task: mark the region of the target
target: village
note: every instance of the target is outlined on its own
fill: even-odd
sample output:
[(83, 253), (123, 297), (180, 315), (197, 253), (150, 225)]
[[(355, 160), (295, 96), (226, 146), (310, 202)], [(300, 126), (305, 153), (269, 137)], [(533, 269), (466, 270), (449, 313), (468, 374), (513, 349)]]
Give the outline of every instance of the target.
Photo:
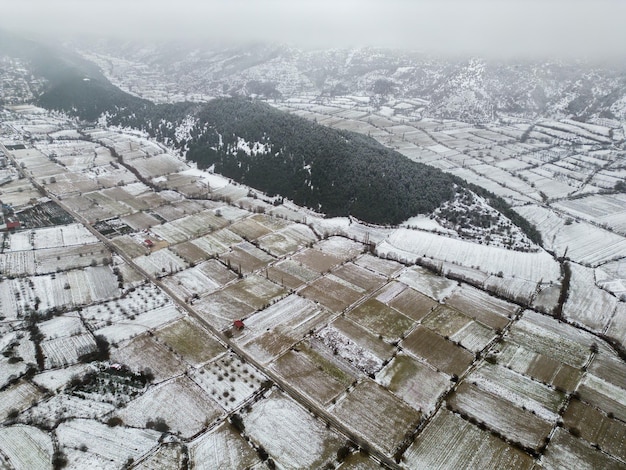
[[(0, 263), (0, 463), (10, 468), (381, 468), (426, 468), (441, 465), (497, 469), (591, 465), (598, 468), (622, 468), (626, 462), (622, 439), (626, 436), (625, 363), (615, 345), (625, 342), (626, 322), (618, 277), (593, 277), (593, 268), (615, 262), (624, 248), (621, 224), (609, 232), (601, 224), (621, 223), (624, 217), (601, 220), (601, 195), (590, 192), (599, 209), (586, 217), (582, 207), (563, 200), (562, 212), (578, 210), (575, 222), (563, 221), (551, 242), (555, 252), (577, 259), (571, 282), (577, 286), (558, 319), (553, 315), (563, 279), (558, 260), (545, 250), (520, 251), (469, 241), (432, 229), (432, 223), (419, 218), (400, 227), (374, 227), (349, 218), (332, 219), (194, 167), (183, 158), (138, 132), (84, 124), (23, 104), (4, 108), (0, 125), (2, 228)], [(392, 145), (416, 147), (415, 159), (444, 155), (441, 165), (460, 157), (441, 136), (461, 133), (452, 123), (410, 130), (383, 116), (362, 116), (294, 100), (283, 105), (322, 120), (334, 115), (334, 126), (360, 127)], [(554, 202), (567, 188), (535, 179), (533, 191), (488, 183), (511, 200), (523, 200), (522, 210), (548, 226), (541, 212), (542, 193)], [(573, 229), (582, 224), (611, 235), (602, 246), (577, 243)], [(509, 135), (504, 145), (480, 149), (496, 162), (503, 148), (532, 159)], [(623, 170), (607, 166), (590, 180), (611, 187), (606, 172)], [(457, 168), (479, 177), (480, 164), (462, 161)], [(560, 155), (558, 145), (545, 144), (546, 160)], [(611, 163), (611, 151), (597, 157)]]

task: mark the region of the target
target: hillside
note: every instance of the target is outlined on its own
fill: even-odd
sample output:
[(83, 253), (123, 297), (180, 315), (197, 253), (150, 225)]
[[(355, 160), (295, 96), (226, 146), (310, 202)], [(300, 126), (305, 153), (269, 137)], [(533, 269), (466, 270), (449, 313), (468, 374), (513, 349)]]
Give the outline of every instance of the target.
[(531, 119), (539, 117), (591, 119), (624, 119), (626, 115), (626, 78), (623, 67), (583, 61), (543, 60), (502, 60), (479, 58), (444, 58), (406, 51), (370, 48), (306, 50), (288, 46), (271, 44), (233, 47), (211, 44), (185, 44), (178, 42), (164, 42), (158, 45), (133, 42), (99, 41), (93, 44), (76, 46), (81, 54), (100, 65), (107, 76), (123, 88), (157, 101), (203, 100), (209, 97), (230, 94), (262, 96), (271, 99), (313, 95), (324, 97), (343, 96), (369, 96), (373, 104), (380, 105), (397, 100), (420, 100), (422, 107), (420, 114), (427, 117), (465, 120), (469, 122), (486, 122), (503, 113)]
[[(332, 216), (352, 215), (364, 221), (381, 224), (396, 224), (417, 213), (429, 213), (454, 196), (455, 184), (462, 185), (460, 180), (425, 165), (415, 163), (377, 143), (373, 139), (351, 132), (333, 130), (278, 110), (264, 103), (241, 98), (220, 98), (203, 105), (183, 110), (173, 126), (162, 119), (172, 108), (165, 105), (154, 109), (143, 108), (144, 113), (118, 113), (108, 118), (110, 124), (145, 129), (160, 138), (173, 140), (178, 147), (187, 149), (187, 158), (198, 163), (201, 168), (213, 167), (216, 172), (266, 192), (271, 196), (279, 195)], [(188, 136), (176, 136), (175, 128), (180, 128), (181, 121), (189, 117), (188, 111), (194, 114)]]

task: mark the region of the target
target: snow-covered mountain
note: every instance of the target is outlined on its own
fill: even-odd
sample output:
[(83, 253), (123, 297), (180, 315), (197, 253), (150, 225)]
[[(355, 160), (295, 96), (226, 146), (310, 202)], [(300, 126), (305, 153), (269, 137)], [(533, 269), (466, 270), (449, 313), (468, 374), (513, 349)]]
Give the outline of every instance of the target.
[(419, 99), (425, 101), (424, 116), (482, 122), (491, 119), (499, 113), (514, 114), (529, 118), (539, 116), (548, 117), (605, 118), (622, 120), (626, 118), (626, 72), (616, 67), (602, 67), (590, 63), (555, 61), (544, 62), (487, 60), (482, 58), (444, 59), (400, 51), (366, 48), (352, 49), (304, 50), (284, 45), (256, 45), (231, 47), (215, 44), (194, 45), (175, 43), (145, 45), (127, 42), (100, 41), (80, 47), (83, 55), (99, 64), (112, 81), (129, 91), (158, 101), (197, 100), (228, 94), (258, 95), (270, 98), (307, 94), (320, 95), (366, 95), (376, 98), (375, 102), (383, 104), (390, 99)]

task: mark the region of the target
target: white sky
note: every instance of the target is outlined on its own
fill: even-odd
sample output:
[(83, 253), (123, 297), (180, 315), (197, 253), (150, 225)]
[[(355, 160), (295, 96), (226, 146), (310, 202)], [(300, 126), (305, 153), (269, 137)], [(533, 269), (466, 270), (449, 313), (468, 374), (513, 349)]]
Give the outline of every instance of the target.
[(202, 38), (250, 41), (278, 41), (313, 47), (374, 45), (404, 48), (436, 53), (510, 56), (579, 56), (594, 58), (626, 59), (626, 0), (0, 0), (0, 26), (7, 29), (39, 31), (61, 35), (75, 32), (153, 38)]

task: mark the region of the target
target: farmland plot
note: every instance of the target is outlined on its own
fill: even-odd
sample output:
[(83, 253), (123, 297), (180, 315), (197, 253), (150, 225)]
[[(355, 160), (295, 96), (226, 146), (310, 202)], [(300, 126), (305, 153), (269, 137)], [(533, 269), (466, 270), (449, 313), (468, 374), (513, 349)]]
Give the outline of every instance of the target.
[(466, 381), (461, 384), (448, 402), (451, 407), (462, 415), (468, 415), (508, 438), (530, 449), (538, 449), (552, 429), (552, 424), (527, 410), (517, 407), (514, 403), (495, 394), (472, 385)]
[(343, 311), (361, 298), (364, 293), (362, 289), (342, 279), (332, 275), (327, 275), (315, 280), (299, 291), (299, 294), (311, 300), (319, 303), (328, 309), (334, 312), (339, 312)]
[(151, 388), (141, 396), (130, 402), (122, 409), (115, 413), (127, 424), (134, 427), (144, 427), (147, 421), (163, 418), (169, 426), (171, 431), (178, 434), (184, 438), (188, 438), (194, 436), (207, 426), (224, 412), (215, 401), (211, 400), (199, 386), (186, 376), (184, 375)]
[(593, 405), (623, 421), (626, 421), (626, 391), (623, 387), (623, 380), (620, 386), (602, 379), (591, 374), (587, 374), (581, 381), (577, 390), (581, 399)]
[(362, 256), (353, 261), (357, 265), (384, 276), (392, 276), (399, 272), (399, 271), (405, 267), (401, 264), (394, 261), (384, 259), (368, 254)]
[(218, 260), (209, 260), (197, 266), (208, 278), (222, 286), (237, 278), (236, 274), (225, 266)]
[(467, 349), (475, 353), (483, 349), (495, 338), (496, 334), (494, 331), (481, 323), (474, 320), (455, 309), (445, 306), (441, 306), (437, 308), (424, 319), (421, 324), (429, 328), (445, 338), (449, 338), (453, 341), (457, 342)]
[(626, 426), (623, 422), (606, 416), (595, 408), (578, 400), (572, 400), (569, 405), (564, 414), (563, 419), (565, 427), (576, 432), (576, 430), (585, 441), (597, 444), (604, 451), (626, 464), (626, 447), (624, 444), (626, 441)]
[(186, 169), (186, 165), (176, 157), (162, 152), (160, 155), (155, 155), (149, 158), (133, 159), (129, 164), (133, 166), (142, 176), (149, 179), (176, 172)]
[(376, 299), (392, 307), (415, 321), (420, 321), (439, 304), (427, 296), (399, 282), (392, 282), (383, 288)]
[(260, 464), (260, 460), (255, 451), (238, 433), (229, 423), (224, 422), (223, 424), (200, 436), (189, 444), (189, 449), (190, 459), (193, 464), (193, 468), (204, 469), (253, 468), (254, 465)]
[(302, 338), (307, 332), (316, 328), (319, 324), (324, 323), (329, 319), (330, 313), (308, 300), (293, 294), (272, 305), (266, 309), (254, 314), (246, 320), (246, 327), (241, 333), (235, 336), (234, 340), (245, 350), (263, 364), (267, 364)]
[(109, 250), (101, 243), (81, 245), (69, 247), (46, 249), (38, 250), (34, 253), (36, 265), (36, 274), (43, 274), (87, 267), (96, 264), (103, 264), (103, 260), (109, 260), (110, 256)]
[(586, 222), (576, 222), (569, 225), (564, 225), (563, 229), (557, 235), (555, 241), (555, 251), (560, 254), (567, 250), (567, 256), (575, 261), (596, 267), (606, 262), (621, 258), (626, 251), (626, 239), (622, 236), (610, 232), (606, 230), (592, 225)]
[(9, 319), (17, 319), (19, 315), (24, 313), (35, 305), (35, 294), (33, 289), (28, 283), (26, 278), (16, 278), (16, 279), (0, 281), (0, 307), (2, 307), (2, 315)]
[(208, 259), (209, 257), (206, 253), (197, 246), (192, 243), (189, 241), (174, 245), (169, 247), (175, 254), (184, 259), (187, 264), (191, 266), (194, 266)]
[[(161, 434), (157, 431), (146, 429), (137, 429), (120, 426), (111, 427), (96, 421), (84, 419), (76, 419), (63, 422), (57, 427), (56, 432), (59, 443), (67, 457), (70, 468), (121, 468), (129, 457), (136, 460), (158, 445), (158, 440)], [(82, 446), (87, 447), (86, 451), (79, 450)]]
[(413, 325), (415, 321), (375, 299), (369, 299), (348, 313), (347, 317), (369, 330), (373, 334), (382, 336), (386, 341), (391, 342), (397, 340), (405, 334)]
[(157, 331), (156, 336), (188, 363), (195, 367), (214, 359), (223, 354), (226, 350), (224, 346), (214, 337), (210, 333), (189, 317), (185, 317)]
[(147, 248), (136, 241), (135, 239), (128, 235), (122, 235), (112, 239), (112, 244), (119, 250), (126, 255), (131, 258), (136, 258), (140, 256), (144, 255), (148, 252)]
[(493, 470), (509, 469), (514, 470), (522, 469), (529, 470), (534, 468), (534, 461), (531, 457), (487, 432), (482, 430), (466, 421), (457, 415), (441, 408), (435, 417), (407, 450), (402, 458), (408, 468), (432, 469), (439, 468), (457, 468)]
[[(146, 212), (136, 212), (136, 213), (123, 217), (120, 220), (126, 225), (137, 231), (150, 229), (150, 228), (160, 224), (159, 220)], [(147, 203), (146, 206), (144, 209), (147, 209)]]
[[(273, 390), (266, 398), (254, 404), (251, 411), (243, 416), (243, 420), (247, 434), (267, 451), (270, 456), (281, 466), (288, 468), (321, 468), (335, 460), (337, 450), (343, 443), (343, 438), (328, 429), (291, 399), (279, 392)], [(275, 432), (280, 429), (280, 433)]]
[(198, 213), (180, 218), (168, 223), (161, 225), (157, 225), (151, 229), (160, 238), (164, 239), (170, 243), (180, 243), (203, 235), (213, 230), (221, 228), (225, 225), (225, 221), (209, 211), (203, 211)]
[(3, 421), (6, 419), (10, 412), (14, 410), (21, 411), (31, 406), (31, 404), (36, 402), (43, 396), (40, 390), (29, 382), (21, 381), (0, 392), (0, 420)]
[(296, 289), (306, 283), (314, 280), (319, 277), (318, 273), (291, 259), (286, 259), (274, 264), (266, 270), (268, 278), (281, 286)]
[(167, 348), (156, 341), (150, 336), (145, 334), (135, 338), (117, 349), (111, 350), (111, 360), (126, 365), (132, 370), (136, 372), (142, 371), (148, 369), (154, 374), (155, 382), (160, 382), (183, 373), (186, 368), (185, 364), (171, 354)]
[(265, 376), (252, 366), (244, 362), (237, 356), (232, 353), (221, 357), (215, 361), (207, 364), (203, 368), (191, 370), (189, 375), (209, 396), (226, 410), (231, 411), (239, 407), (258, 391), (265, 380)]
[[(18, 470), (26, 470), (51, 468), (52, 463), (53, 445), (52, 440), (48, 434), (35, 427), (23, 425), (13, 425), (15, 426), (0, 427), (0, 464), (4, 468)], [(6, 468), (3, 464), (8, 461)]]
[[(221, 205), (220, 207), (214, 210), (215, 215), (219, 217), (223, 217), (226, 222), (233, 222), (250, 216), (250, 213), (246, 210), (241, 209), (232, 205)], [(232, 187), (233, 189), (232, 194), (238, 195), (242, 190), (247, 193), (247, 190), (244, 188), (238, 188)], [(225, 192), (230, 192), (230, 189), (226, 189)]]
[(237, 300), (246, 304), (255, 310), (259, 310), (269, 305), (285, 294), (286, 290), (267, 279), (257, 275), (250, 275), (242, 280), (225, 288), (223, 292), (227, 293)]
[(180, 299), (189, 299), (193, 297), (197, 297), (211, 293), (220, 288), (220, 284), (215, 282), (205, 275), (202, 269), (198, 266), (192, 268), (186, 269), (164, 279), (163, 283), (177, 295)]
[(403, 271), (398, 278), (399, 281), (416, 290), (436, 300), (440, 301), (451, 295), (457, 287), (457, 282), (449, 280), (441, 276), (436, 276), (426, 269), (416, 266)]
[(533, 252), (521, 252), (449, 238), (426, 232), (421, 232), (400, 228), (390, 235), (387, 240), (377, 246), (378, 255), (395, 254), (414, 262), (417, 258), (425, 256), (441, 261), (454, 262), (463, 267), (474, 267), (490, 274), (495, 275), (501, 272), (505, 278), (518, 278), (536, 283), (541, 280), (545, 282), (560, 279), (560, 270), (558, 264), (548, 253), (543, 251)]
[[(0, 388), (2, 388), (15, 378), (20, 376), (28, 370), (28, 364), (36, 364), (35, 348), (33, 343), (27, 339), (22, 339), (17, 348), (11, 349), (6, 348), (1, 357), (0, 355)], [(8, 354), (12, 353), (9, 357), (5, 357), (5, 353)]]
[(291, 254), (304, 247), (318, 240), (310, 228), (301, 224), (294, 224), (286, 228), (267, 234), (258, 240), (258, 246), (272, 254), (273, 256), (280, 257)]
[(617, 261), (608, 263), (603, 265), (595, 270), (596, 278), (596, 284), (600, 287), (612, 293), (622, 300), (622, 302), (626, 301), (626, 258), (623, 258)]
[(239, 273), (251, 273), (259, 270), (271, 262), (275, 260), (275, 258), (248, 242), (243, 242), (233, 247), (230, 251), (220, 256), (220, 257), (228, 266), (232, 266)]
[(236, 299), (227, 290), (221, 290), (208, 295), (202, 298), (198, 301), (194, 302), (194, 309), (204, 320), (217, 329), (222, 330), (231, 327), (234, 320), (246, 318), (257, 309), (247, 304)]
[(253, 241), (271, 232), (270, 229), (251, 218), (248, 218), (237, 221), (229, 227), (229, 230), (238, 235), (247, 241)]
[(364, 251), (364, 245), (344, 237), (334, 236), (321, 241), (315, 245), (315, 249), (319, 250), (325, 253), (338, 257), (344, 261), (352, 260)]
[(292, 259), (297, 262), (302, 264), (311, 270), (321, 274), (328, 272), (343, 262), (342, 258), (328, 253), (321, 252), (313, 248), (309, 248), (297, 253)]
[[(55, 307), (61, 308), (73, 305), (73, 292), (71, 292), (71, 286), (69, 277), (69, 273), (60, 273), (57, 275), (53, 274), (33, 277), (29, 279), (29, 284), (32, 288), (32, 295), (40, 300), (37, 302), (34, 298), (32, 303), (24, 306), (30, 308), (39, 302), (39, 310), (44, 312)], [(80, 299), (81, 292), (79, 283), (74, 283), (75, 292)], [(88, 288), (85, 282), (83, 287)]]
[(562, 428), (557, 428), (541, 460), (542, 467), (548, 470), (556, 469), (571, 468), (591, 469), (600, 468), (606, 470), (616, 470), (624, 468), (624, 463), (614, 459), (608, 456), (599, 450), (593, 448), (580, 439), (576, 438)]
[(173, 443), (167, 442), (169, 443), (162, 443), (157, 450), (147, 456), (133, 466), (133, 469), (138, 470), (171, 469), (179, 469), (184, 467), (184, 461), (186, 461), (186, 454), (183, 449), (184, 444), (175, 442)]
[(323, 350), (315, 349), (308, 342), (304, 341), (295, 346), (273, 362), (271, 368), (286, 381), (302, 393), (321, 405), (326, 406), (341, 393), (345, 391), (356, 378), (356, 374), (340, 362), (325, 355)]
[(471, 373), (466, 380), (483, 390), (509, 401), (519, 407), (529, 410), (544, 420), (556, 423), (559, 411), (565, 399), (564, 393), (556, 391), (529, 378), (519, 374), (505, 367), (485, 363)]
[(620, 387), (624, 388), (625, 387), (623, 379), (626, 375), (626, 363), (617, 356), (612, 355), (613, 353), (608, 354), (600, 350), (594, 357), (589, 367), (589, 373), (594, 375), (594, 376)]
[[(97, 329), (107, 325), (111, 325), (120, 321), (132, 321), (132, 317), (136, 317), (149, 312), (167, 307), (174, 308), (174, 305), (167, 295), (154, 285), (150, 284), (142, 284), (121, 298), (90, 306), (83, 309), (82, 317), (93, 327)], [(159, 315), (147, 315), (143, 320), (153, 319)], [(153, 326), (157, 326), (153, 321), (149, 321)]]
[(586, 326), (594, 331), (603, 332), (613, 316), (618, 302), (616, 298), (595, 285), (595, 275), (594, 270), (570, 263), (571, 273), (572, 273), (570, 287), (566, 303), (563, 307), (563, 313), (565, 317), (575, 322)]
[(33, 244), (36, 249), (52, 248), (91, 244), (98, 243), (98, 239), (93, 235), (81, 224), (69, 224), (69, 225), (44, 228), (32, 230), (33, 234)]
[(336, 416), (351, 429), (388, 455), (392, 456), (396, 448), (410, 431), (418, 424), (421, 414), (396, 397), (391, 393), (376, 383), (366, 379), (360, 383), (332, 408), (332, 413)]
[(91, 369), (93, 365), (81, 363), (64, 368), (46, 371), (39, 373), (33, 377), (32, 382), (53, 392), (57, 392), (66, 386), (73, 376), (80, 376), (87, 372), (87, 370)]
[(550, 358), (569, 365), (575, 368), (582, 368), (587, 362), (590, 355), (589, 349), (595, 341), (592, 335), (563, 324), (552, 318), (529, 311), (525, 311), (522, 318), (513, 325), (506, 338), (515, 343)]
[(222, 229), (215, 232), (193, 240), (191, 242), (206, 253), (208, 256), (219, 255), (228, 251), (230, 247), (242, 242), (244, 240), (227, 229)]
[(32, 251), (12, 251), (0, 254), (0, 270), (6, 277), (11, 276), (11, 277), (23, 275), (34, 275), (37, 269), (35, 257), (37, 252), (30, 250)]
[(560, 201), (554, 204), (554, 206), (563, 210), (575, 217), (579, 217), (594, 222), (599, 225), (607, 224), (618, 232), (622, 233), (626, 232), (626, 200), (626, 195), (622, 194), (598, 194), (588, 196), (583, 198)]
[(422, 358), (429, 364), (435, 368), (449, 375), (460, 375), (467, 369), (474, 359), (474, 355), (467, 350), (453, 343), (427, 328), (422, 326), (419, 326), (401, 342), (401, 346), (418, 358)]
[(375, 461), (370, 457), (360, 452), (356, 452), (349, 455), (337, 469), (344, 470), (377, 470), (380, 468), (380, 464)]
[[(93, 333), (103, 335), (111, 342), (116, 343), (136, 336), (148, 330), (162, 326), (183, 316), (178, 308), (171, 303), (166, 305), (149, 310), (136, 314), (130, 314), (119, 312), (115, 314), (120, 320), (115, 322), (110, 325), (108, 318), (103, 325), (101, 320), (97, 323), (100, 327)], [(104, 313), (105, 317), (108, 314)]]
[(134, 262), (145, 271), (157, 277), (162, 277), (180, 271), (187, 268), (187, 264), (184, 260), (168, 249), (162, 249), (150, 253), (147, 255), (140, 256), (134, 259)]
[(333, 275), (338, 277), (361, 289), (366, 292), (371, 292), (382, 286), (387, 280), (385, 277), (368, 270), (350, 262), (345, 264), (333, 271)]
[(480, 290), (466, 284), (462, 284), (446, 301), (446, 305), (454, 307), (469, 316), (489, 327), (495, 329), (501, 329), (507, 325), (513, 315), (519, 310), (518, 306), (492, 296)]
[(339, 317), (332, 323), (314, 335), (334, 353), (367, 374), (375, 374), (382, 366), (385, 361), (389, 359), (395, 350), (392, 346), (384, 342), (359, 325), (345, 318)]
[(64, 367), (79, 362), (81, 356), (89, 354), (97, 350), (97, 346), (92, 333), (84, 333), (47, 340), (41, 342), (41, 347), (45, 360), (45, 367), (49, 368)]
[(406, 403), (425, 414), (430, 414), (435, 408), (438, 401), (443, 394), (452, 384), (447, 376), (405, 354), (398, 354), (376, 377), (377, 382), (400, 398)]
[(309, 227), (303, 224), (295, 224), (291, 221), (276, 217), (268, 213), (263, 213), (261, 214), (255, 214), (251, 216), (251, 219), (261, 224), (266, 227), (272, 232), (279, 231), (289, 227), (304, 235), (308, 238), (309, 234), (316, 239), (318, 238), (311, 232)]
[(497, 357), (497, 362), (514, 371), (528, 376), (543, 383), (550, 385), (567, 392), (571, 392), (576, 389), (583, 372), (580, 369), (559, 361), (552, 357), (540, 353), (516, 343), (505, 340), (499, 345), (500, 351)]
[(20, 421), (24, 422), (37, 423), (40, 427), (45, 426), (52, 428), (61, 421), (72, 418), (80, 418), (99, 419), (116, 409), (115, 405), (101, 401), (97, 399), (85, 398), (65, 393), (60, 393), (53, 396), (49, 399), (38, 403), (33, 407), (24, 412), (20, 417)]

